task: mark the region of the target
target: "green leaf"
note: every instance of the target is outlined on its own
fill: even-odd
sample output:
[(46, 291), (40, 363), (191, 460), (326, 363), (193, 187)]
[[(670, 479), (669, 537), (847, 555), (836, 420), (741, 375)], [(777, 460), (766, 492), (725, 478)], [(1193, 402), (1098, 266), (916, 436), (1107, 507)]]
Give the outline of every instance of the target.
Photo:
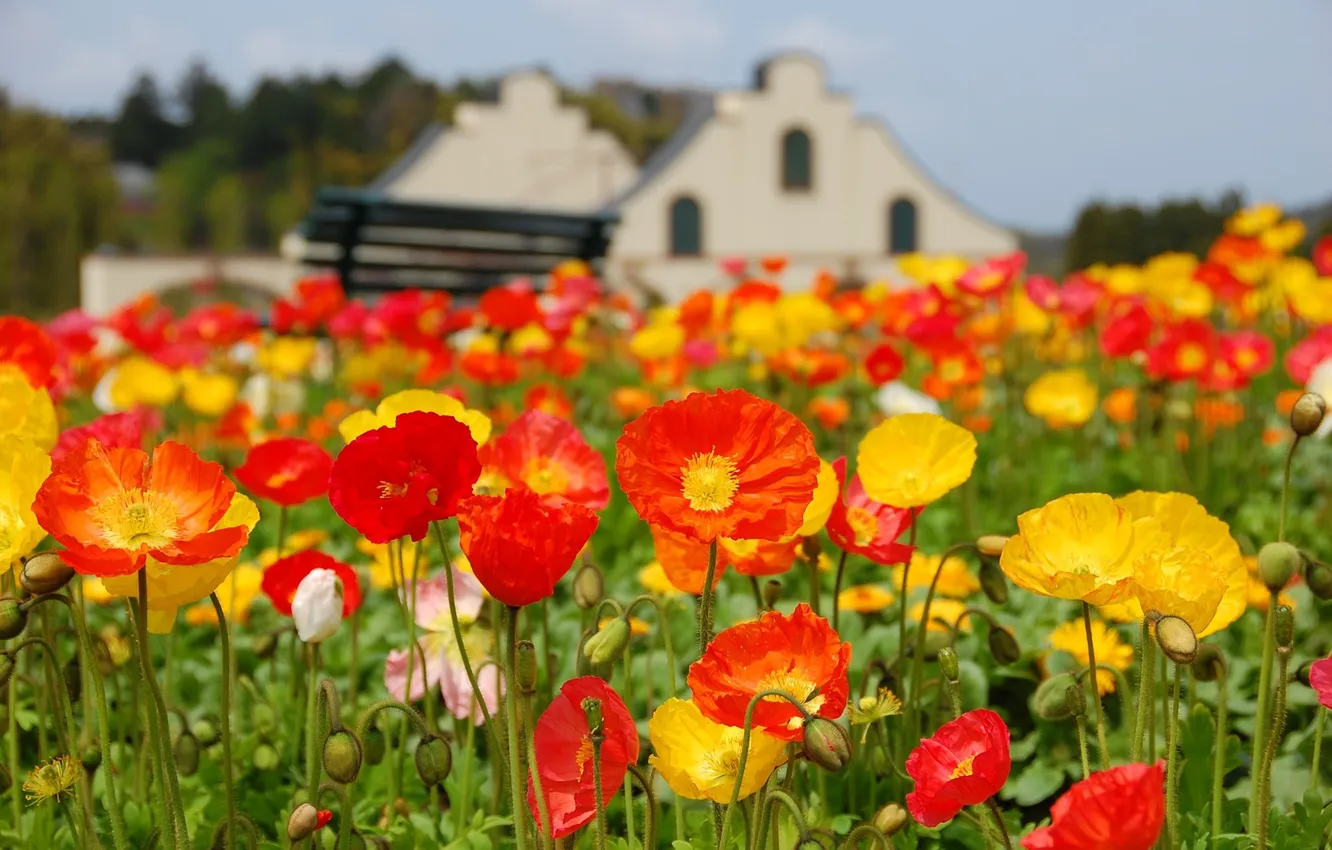
[(1216, 753), (1216, 727), (1211, 712), (1199, 703), (1184, 719), (1180, 728), (1180, 747), (1183, 758), (1179, 774), (1179, 807), (1181, 811), (1198, 812), (1210, 805), (1212, 778)]
[(1031, 764), (1014, 779), (1010, 779), (1001, 792), (1003, 799), (1012, 800), (1021, 806), (1031, 806), (1053, 796), (1064, 784), (1066, 775), (1063, 769), (1043, 761), (1038, 761)]

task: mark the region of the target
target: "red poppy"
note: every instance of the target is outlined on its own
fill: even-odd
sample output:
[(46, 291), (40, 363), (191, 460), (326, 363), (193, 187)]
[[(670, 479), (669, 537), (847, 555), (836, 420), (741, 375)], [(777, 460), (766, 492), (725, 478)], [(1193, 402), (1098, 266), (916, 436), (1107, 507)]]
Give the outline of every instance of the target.
[(715, 301), (712, 292), (705, 290), (699, 290), (692, 293), (681, 302), (679, 306), (678, 324), (685, 330), (686, 336), (692, 338), (711, 326), (713, 318)]
[(1134, 763), (1095, 773), (1073, 785), (1051, 808), (1051, 825), (1035, 830), (1020, 842), (1025, 850), (1150, 850), (1155, 844), (1163, 828), (1165, 820), (1164, 770), (1161, 762), (1151, 765)]
[(530, 410), (524, 413), (484, 450), (486, 467), (497, 472), (508, 482), (521, 483), (552, 504), (570, 500), (594, 511), (604, 508), (610, 499), (606, 467), (603, 456), (587, 444), (576, 426), (569, 421), (539, 410)]
[(1313, 662), (1309, 671), (1309, 683), (1316, 693), (1318, 701), (1324, 707), (1332, 709), (1332, 657)]
[(1151, 377), (1176, 382), (1198, 379), (1208, 375), (1217, 352), (1217, 335), (1211, 325), (1201, 321), (1190, 320), (1167, 327), (1164, 337), (1147, 351), (1147, 372)]
[(727, 303), (731, 310), (735, 310), (747, 304), (755, 302), (773, 303), (780, 299), (782, 292), (780, 287), (770, 282), (750, 279), (743, 282), (731, 293)]
[(63, 431), (51, 453), (52, 464), (59, 464), (65, 457), (91, 439), (97, 441), (107, 448), (122, 447), (142, 448), (144, 432), (152, 422), (156, 413), (148, 409), (106, 414), (84, 425)]
[(1154, 324), (1151, 316), (1143, 305), (1134, 301), (1122, 301), (1113, 308), (1100, 334), (1100, 347), (1105, 357), (1116, 358), (1128, 357), (1146, 349), (1149, 344)]
[(475, 495), (465, 501), (459, 514), (460, 544), (470, 563), (475, 576), (492, 596), (507, 605), (515, 607), (531, 604), (551, 596), (559, 579), (565, 575), (596, 529), (598, 522), (596, 514), (579, 504), (567, 501), (557, 505), (549, 504), (526, 486), (508, 488), (502, 496)]
[(915, 548), (896, 541), (909, 528), (912, 521), (912, 510), (894, 507), (874, 501), (867, 496), (857, 474), (846, 480), (846, 457), (841, 457), (832, 464), (839, 482), (844, 482), (839, 499), (835, 500), (826, 527), (830, 540), (843, 551), (860, 555), (880, 565), (907, 563), (910, 559)]
[(1229, 390), (1247, 386), (1253, 378), (1260, 376), (1272, 367), (1275, 357), (1275, 349), (1271, 340), (1260, 332), (1253, 330), (1238, 330), (1218, 337), (1218, 355), (1214, 361), (1212, 373), (1206, 382), (1206, 388), (1214, 390)]
[[(849, 687), (847, 672), (851, 655), (851, 644), (842, 642), (827, 620), (814, 614), (808, 605), (802, 602), (790, 616), (771, 610), (755, 621), (740, 624), (720, 632), (689, 670), (688, 683), (700, 711), (715, 722), (738, 728), (743, 727), (749, 704), (756, 694), (767, 689), (781, 689), (802, 702), (808, 714), (836, 720), (846, 708)], [(803, 717), (799, 710), (784, 698), (762, 699), (754, 711), (754, 725), (783, 740), (792, 741), (802, 738)]]
[(1026, 252), (1017, 251), (1009, 254), (990, 258), (969, 268), (956, 282), (957, 288), (966, 293), (981, 297), (991, 297), (1001, 295), (1025, 267), (1027, 259)]
[(284, 616), (292, 616), (291, 603), (301, 582), (314, 570), (325, 569), (334, 572), (342, 584), (343, 619), (349, 618), (361, 605), (362, 597), (358, 576), (353, 568), (324, 553), (311, 549), (306, 549), (279, 559), (265, 569), (260, 587), (277, 611)]
[(1193, 278), (1207, 286), (1219, 300), (1227, 302), (1237, 302), (1251, 291), (1251, 287), (1245, 283), (1226, 266), (1216, 262), (1202, 262), (1194, 269)]
[(1332, 277), (1332, 234), (1321, 238), (1314, 245), (1312, 251), (1312, 261), (1319, 276), (1326, 277)]
[(57, 349), (51, 338), (41, 326), (21, 316), (0, 316), (0, 363), (12, 363), (22, 371), (33, 386), (43, 388), (50, 387), (55, 379), (53, 373), (57, 360)]
[(897, 379), (901, 374), (904, 368), (904, 360), (897, 350), (887, 343), (882, 343), (877, 346), (867, 355), (864, 365), (872, 385), (877, 387)]
[(204, 461), (183, 443), (165, 442), (155, 448), (151, 458), (137, 447), (106, 447), (95, 440), (87, 440), (57, 464), (38, 492), (33, 507), (38, 523), (66, 548), (60, 553), (63, 560), (79, 573), (101, 576), (129, 575), (143, 568), (149, 556), (162, 563), (175, 566), (191, 566), (238, 554), (249, 538), (248, 526), (216, 528), (231, 504), (236, 491), (219, 464)]
[(455, 419), (435, 413), (415, 411), (399, 415), (393, 427), (381, 427), (362, 434), (344, 448), (334, 462), (329, 482), (329, 501), (340, 517), (373, 543), (385, 543), (405, 535), (419, 541), (427, 535), (429, 523), (456, 515), (460, 501), (469, 495), (481, 471), (476, 446), (467, 425)]
[(978, 384), (984, 377), (984, 366), (975, 350), (968, 343), (958, 342), (950, 346), (935, 350), (932, 370), (922, 382), (922, 389), (934, 398), (942, 400), (949, 398), (957, 388)]
[(596, 814), (595, 771), (592, 761), (596, 754), (583, 702), (589, 699), (599, 700), (602, 719), (600, 757), (602, 805), (607, 806), (619, 792), (630, 764), (637, 763), (640, 744), (637, 727), (622, 699), (606, 682), (596, 676), (583, 676), (566, 681), (555, 698), (538, 719), (533, 734), (536, 763), (551, 824), (544, 823), (530, 774), (526, 791), (529, 807), (538, 825), (555, 840), (566, 837), (593, 820)]
[(1009, 729), (999, 715), (987, 709), (978, 709), (966, 713), (940, 727), (932, 737), (922, 740), (906, 761), (906, 771), (915, 783), (915, 790), (906, 796), (907, 806), (914, 819), (923, 826), (933, 827), (953, 818), (966, 806), (981, 804), (999, 791), (1007, 780), (1011, 767)]
[(699, 393), (653, 408), (628, 425), (617, 444), (616, 468), (622, 490), (644, 520), (706, 543), (718, 538), (779, 540), (794, 535), (804, 523), (804, 512), (813, 496), (820, 464), (809, 429), (797, 418), (771, 402), (739, 389), (708, 394)]
[(539, 322), (541, 318), (541, 310), (536, 296), (530, 288), (522, 289), (510, 285), (489, 289), (481, 296), (477, 305), (491, 327), (512, 331), (529, 324)]
[(506, 353), (473, 349), (464, 353), (460, 359), (460, 368), (466, 376), (479, 383), (491, 386), (506, 386), (518, 380), (519, 368), (516, 359)]
[(866, 300), (862, 292), (855, 290), (847, 290), (834, 293), (830, 302), (834, 309), (851, 330), (860, 330), (872, 316), (872, 307)]
[(241, 341), (260, 327), (259, 317), (253, 312), (231, 302), (218, 302), (198, 307), (188, 313), (175, 327), (180, 341), (203, 343), (215, 347), (230, 346)]
[(1295, 383), (1303, 385), (1307, 384), (1314, 370), (1321, 362), (1332, 357), (1332, 325), (1318, 328), (1292, 347), (1287, 353), (1284, 361), (1287, 373)]
[(760, 258), (759, 265), (765, 273), (771, 276), (778, 276), (787, 268), (788, 262), (787, 256), (779, 255), (771, 255)]
[(308, 440), (297, 438), (281, 438), (264, 442), (250, 449), (243, 464), (234, 470), (237, 480), (257, 497), (266, 499), (282, 506), (295, 506), (328, 493), (333, 458), (322, 447)]

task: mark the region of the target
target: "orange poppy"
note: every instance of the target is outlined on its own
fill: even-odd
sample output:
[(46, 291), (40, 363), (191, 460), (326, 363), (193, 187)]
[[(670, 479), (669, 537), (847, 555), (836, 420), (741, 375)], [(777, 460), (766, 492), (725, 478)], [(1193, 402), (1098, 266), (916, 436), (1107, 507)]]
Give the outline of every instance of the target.
[[(707, 547), (701, 547), (702, 557), (697, 556), (700, 550), (699, 544), (686, 537), (656, 526), (650, 526), (655, 550), (655, 557), (670, 584), (681, 592), (700, 596), (703, 589), (708, 561)], [(726, 568), (721, 556), (721, 548), (719, 545), (718, 562), (711, 589), (715, 590)]]
[(611, 407), (621, 419), (631, 419), (636, 418), (651, 408), (656, 401), (652, 393), (639, 387), (618, 387), (612, 391), (610, 398)]
[(796, 534), (803, 524), (805, 509), (813, 497), (820, 465), (809, 429), (792, 414), (741, 389), (705, 394), (697, 393), (652, 409), (628, 425), (617, 443), (616, 468), (621, 487), (639, 515), (649, 522), (707, 543), (720, 538), (778, 540)]
[(808, 411), (819, 423), (825, 430), (834, 431), (846, 422), (850, 414), (850, 404), (848, 400), (842, 397), (834, 397), (820, 396), (811, 400), (808, 407)]
[[(702, 714), (715, 722), (738, 728), (743, 727), (749, 704), (757, 693), (770, 689), (783, 690), (802, 702), (807, 714), (837, 720), (846, 709), (849, 687), (847, 672), (851, 655), (851, 644), (842, 642), (826, 620), (814, 614), (807, 604), (801, 603), (790, 616), (775, 611), (763, 614), (759, 619), (732, 627), (715, 636), (700, 659), (689, 668), (688, 684)], [(802, 738), (803, 714), (784, 698), (766, 698), (758, 703), (753, 716), (754, 725), (783, 740), (792, 741)]]
[(244, 524), (216, 529), (237, 492), (219, 464), (204, 461), (189, 448), (177, 442), (164, 442), (154, 450), (150, 464), (148, 454), (135, 447), (108, 447), (90, 439), (60, 462), (40, 488), (33, 506), (38, 522), (66, 549), (60, 553), (66, 564), (84, 575), (127, 576), (143, 568), (149, 556), (164, 564), (188, 567), (239, 554), (248, 539), (250, 529)]
[[(718, 549), (717, 578), (728, 568), (733, 568), (742, 575), (753, 577), (765, 577), (786, 573), (794, 564), (799, 546), (799, 537), (784, 541), (734, 540), (720, 539)], [(671, 581), (680, 589), (696, 594), (701, 593), (709, 556), (709, 546), (695, 541), (685, 536), (654, 528), (653, 533), (656, 558)], [(689, 586), (679, 588), (676, 577)]]

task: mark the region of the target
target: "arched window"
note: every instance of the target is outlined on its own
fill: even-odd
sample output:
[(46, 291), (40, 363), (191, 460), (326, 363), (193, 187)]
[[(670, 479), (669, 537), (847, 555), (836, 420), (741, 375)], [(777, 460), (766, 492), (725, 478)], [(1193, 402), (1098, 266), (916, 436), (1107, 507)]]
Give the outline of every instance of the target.
[(888, 237), (888, 250), (891, 255), (915, 252), (918, 248), (918, 225), (916, 205), (908, 198), (898, 198), (892, 202), (889, 208)]
[(782, 188), (787, 191), (807, 191), (812, 189), (812, 142), (808, 133), (799, 129), (791, 129), (782, 136)]
[(670, 250), (671, 256), (697, 256), (702, 254), (702, 233), (701, 208), (696, 200), (688, 196), (682, 196), (673, 201), (670, 208), (669, 232)]

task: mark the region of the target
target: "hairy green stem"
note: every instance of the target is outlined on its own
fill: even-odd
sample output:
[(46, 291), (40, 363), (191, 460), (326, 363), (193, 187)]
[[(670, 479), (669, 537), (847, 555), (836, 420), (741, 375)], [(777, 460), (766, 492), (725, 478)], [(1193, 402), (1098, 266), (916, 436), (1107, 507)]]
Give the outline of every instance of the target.
[(1277, 651), (1278, 671), (1276, 679), (1275, 706), (1273, 713), (1273, 725), (1260, 768), (1260, 782), (1257, 795), (1259, 807), (1257, 837), (1255, 845), (1256, 850), (1266, 850), (1269, 827), (1271, 804), (1271, 775), (1277, 751), (1285, 731), (1290, 653), (1289, 648), (1282, 647)]
[(997, 824), (1004, 850), (1011, 850), (1012, 844), (1004, 817), (994, 796), (991, 796), (986, 802), (987, 807), (992, 815)]
[[(725, 847), (731, 813), (738, 801), (747, 763), (753, 727), (753, 715), (758, 705), (767, 697), (776, 697), (786, 700), (799, 711), (804, 721), (808, 723), (811, 718), (803, 704), (795, 697), (785, 691), (778, 689), (765, 689), (755, 694), (751, 699), (746, 711), (739, 759), (730, 799), (722, 815), (717, 848)], [(788, 765), (788, 778), (793, 775), (794, 765)]]
[[(593, 753), (593, 761), (596, 845), (597, 850), (607, 850), (607, 829), (604, 803), (603, 798), (603, 788), (601, 764), (601, 754), (603, 739), (602, 733), (598, 730), (592, 735)], [(518, 845), (521, 850), (522, 846), (521, 838)]]
[(1130, 762), (1140, 762), (1143, 754), (1143, 737), (1146, 731), (1148, 713), (1155, 711), (1152, 696), (1155, 689), (1154, 677), (1155, 663), (1154, 654), (1155, 642), (1151, 637), (1148, 622), (1145, 616), (1142, 621), (1139, 641), (1141, 650), (1139, 689), (1130, 745)]
[(834, 631), (838, 630), (840, 617), (840, 596), (848, 554), (844, 548), (841, 553), (835, 575), (832, 602), (832, 627)]
[(713, 615), (712, 608), (714, 592), (713, 584), (716, 573), (718, 557), (718, 542), (715, 538), (709, 545), (708, 565), (701, 592), (698, 610), (698, 652), (701, 658), (712, 638), (712, 629)]
[(1212, 847), (1218, 847), (1223, 823), (1224, 783), (1226, 757), (1228, 737), (1228, 674), (1227, 665), (1223, 663), (1217, 666), (1217, 728), (1214, 751), (1211, 806), (1211, 825)]
[(1075, 718), (1076, 734), (1079, 746), (1081, 765), (1084, 779), (1090, 776), (1086, 723), (1085, 714), (1077, 714)]
[(236, 844), (235, 837), (235, 827), (237, 820), (236, 801), (234, 787), (230, 715), (231, 709), (230, 677), (231, 659), (231, 652), (228, 622), (222, 605), (215, 592), (209, 595), (218, 619), (221, 650), (221, 697), (220, 726), (223, 755), (223, 775), (227, 807), (227, 823), (225, 837), (225, 850), (234, 850)]
[(1270, 724), (1270, 697), (1275, 649), (1275, 610), (1279, 604), (1278, 592), (1271, 591), (1266, 614), (1252, 746), (1251, 763), (1251, 778), (1254, 791), (1250, 798), (1248, 824), (1251, 828), (1257, 823), (1261, 767), (1266, 741), (1266, 732)]
[[(541, 821), (536, 830), (537, 837), (543, 848), (549, 847), (554, 828), (539, 772), (536, 768), (537, 758), (534, 743), (535, 712), (533, 704), (533, 699), (530, 695), (523, 698), (523, 724), (526, 731), (525, 738), (528, 760), (534, 793), (537, 803)], [(656, 845), (646, 845), (652, 847)]]
[[(513, 824), (517, 850), (525, 850), (527, 843), (527, 811), (523, 799), (525, 784), (522, 780), (520, 737), (521, 732), (518, 716), (518, 702), (516, 669), (519, 607), (507, 606), (507, 631), (506, 678), (508, 683), (506, 699), (508, 711), (508, 756)], [(598, 808), (601, 804), (599, 753), (596, 760)], [(604, 829), (601, 829), (602, 836), (601, 840), (604, 845)]]
[(1167, 846), (1173, 848), (1178, 846), (1178, 777), (1179, 724), (1178, 719), (1182, 688), (1182, 666), (1174, 662), (1174, 679), (1169, 711), (1169, 715), (1166, 720), (1169, 728), (1169, 740), (1167, 758), (1166, 797), (1166, 825), (1168, 837)]
[[(1108, 770), (1110, 766), (1109, 755), (1102, 702), (1099, 689), (1093, 675), (1092, 680), (1092, 694), (1095, 706), (1096, 726), (1100, 758), (1101, 770)], [(1097, 665), (1092, 628), (1091, 611), (1090, 605), (1085, 600), (1082, 604), (1083, 609), (1084, 625), (1089, 658), (1089, 667), (1095, 669)]]

